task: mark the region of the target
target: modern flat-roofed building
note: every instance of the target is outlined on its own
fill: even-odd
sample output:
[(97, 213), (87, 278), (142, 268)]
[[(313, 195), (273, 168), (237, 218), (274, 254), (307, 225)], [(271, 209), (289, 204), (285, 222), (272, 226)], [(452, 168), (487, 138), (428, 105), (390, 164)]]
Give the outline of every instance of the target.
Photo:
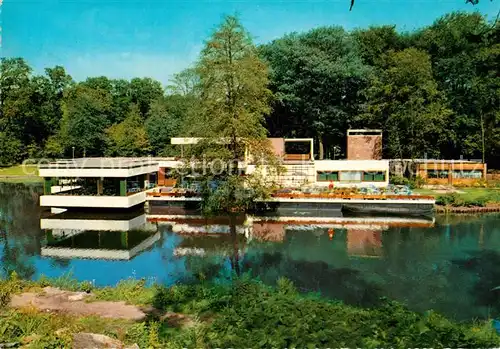
[(482, 181), (486, 180), (487, 167), (486, 164), (480, 161), (462, 160), (438, 160), (424, 159), (422, 160), (414, 160), (416, 167), (416, 174), (425, 180), (427, 184), (434, 185), (461, 185), (466, 186), (473, 185)]
[(39, 166), (39, 176), (44, 177), (44, 194), (40, 198), (40, 205), (46, 207), (67, 208), (74, 207), (115, 208), (130, 208), (145, 202), (146, 198), (145, 191), (149, 185), (149, 178), (151, 174), (156, 174), (158, 170), (158, 163), (147, 158), (78, 158), (80, 159), (61, 160)]
[[(358, 154), (352, 158), (340, 160), (315, 160), (314, 155), (314, 140), (310, 138), (268, 138), (273, 152), (280, 161), (280, 165), (284, 170), (276, 179), (274, 174), (268, 172), (265, 165), (259, 167), (258, 161), (254, 160), (251, 150), (245, 149), (244, 154), (238, 167), (248, 174), (252, 174), (256, 171), (262, 171), (266, 178), (274, 180), (282, 186), (291, 187), (299, 187), (306, 184), (321, 186), (328, 186), (333, 182), (334, 186), (341, 187), (359, 187), (368, 186), (383, 187), (389, 185), (389, 160), (381, 160), (381, 149), (382, 136), (380, 130), (349, 130), (353, 134), (348, 136), (348, 151), (352, 148), (351, 154)], [(160, 161), (160, 167), (158, 175), (158, 184), (168, 186), (171, 182), (168, 175), (170, 170), (182, 165), (180, 161), (172, 159), (170, 160)], [(172, 138), (171, 143), (183, 147), (189, 146), (200, 142), (201, 138)]]

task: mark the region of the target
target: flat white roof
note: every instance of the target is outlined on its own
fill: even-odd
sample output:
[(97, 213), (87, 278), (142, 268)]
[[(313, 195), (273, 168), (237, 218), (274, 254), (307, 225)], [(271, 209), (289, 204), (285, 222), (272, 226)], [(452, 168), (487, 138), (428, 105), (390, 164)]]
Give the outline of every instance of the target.
[(151, 160), (148, 158), (135, 158), (113, 157), (87, 157), (85, 158), (81, 158), (62, 160), (58, 160), (54, 162), (39, 165), (39, 169), (72, 169), (76, 168), (81, 169), (127, 169), (156, 164), (156, 162)]
[(171, 138), (171, 144), (176, 145), (195, 144), (197, 144), (202, 138), (189, 137), (183, 138), (185, 137), (175, 137)]
[(55, 161), (50, 163), (43, 163), (39, 164), (39, 177), (100, 177), (104, 178), (109, 177), (116, 177), (125, 178), (158, 171), (158, 162), (146, 157), (142, 158), (104, 157), (98, 158), (81, 158)]
[(347, 131), (347, 135), (351, 135), (353, 133), (363, 134), (368, 133), (380, 133), (380, 135), (383, 131), (380, 129), (348, 129)]
[[(193, 138), (195, 137), (190, 138), (174, 137), (175, 138), (171, 138), (171, 144), (177, 145), (196, 144), (201, 140), (205, 138)], [(314, 138), (288, 138), (272, 137), (266, 139), (284, 139), (285, 142), (289, 141), (306, 142), (312, 142)], [(229, 142), (229, 138), (226, 138), (227, 142)]]

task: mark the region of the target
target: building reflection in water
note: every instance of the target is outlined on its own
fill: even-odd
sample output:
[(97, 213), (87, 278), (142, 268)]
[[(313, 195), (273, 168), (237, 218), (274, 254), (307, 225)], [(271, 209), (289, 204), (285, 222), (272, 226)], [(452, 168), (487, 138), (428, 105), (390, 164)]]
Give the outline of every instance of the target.
[(173, 252), (174, 256), (178, 257), (191, 255), (198, 256), (216, 255), (223, 256), (231, 256), (237, 251), (237, 255), (243, 255), (246, 247), (246, 240), (249, 229), (243, 225), (240, 219), (236, 228), (236, 236), (232, 236), (229, 223), (227, 217), (219, 217), (210, 219), (202, 218), (171, 219), (165, 220), (156, 218), (148, 219), (148, 221), (167, 226), (169, 230), (182, 238), (181, 242), (177, 245)]
[[(245, 254), (249, 240), (278, 243), (285, 242), (287, 231), (298, 230), (309, 230), (319, 238), (327, 234), (329, 240), (338, 241), (345, 246), (348, 255), (359, 257), (378, 257), (382, 255), (382, 237), (383, 231), (394, 225), (404, 225), (433, 226), (433, 221), (414, 221), (410, 219), (392, 218), (333, 218), (327, 222), (259, 220), (238, 218), (235, 237), (231, 233), (228, 217), (208, 218), (187, 217), (174, 219), (170, 218), (162, 219), (160, 215), (148, 216), (142, 211), (117, 214), (107, 213), (99, 216), (93, 213), (75, 213), (67, 211), (41, 219), (40, 224), (45, 233), (46, 242), (41, 251), (41, 256), (66, 259), (81, 258), (112, 260), (129, 260), (151, 247), (162, 238), (158, 228), (159, 224), (168, 226), (168, 230), (182, 238), (173, 251), (173, 257), (215, 255), (232, 257), (237, 259)], [(342, 234), (336, 234), (340, 231), (346, 231)]]
[(252, 238), (260, 241), (264, 241), (281, 242), (285, 239), (285, 224), (281, 222), (268, 222), (264, 221), (262, 222), (254, 222), (252, 226)]
[(99, 215), (88, 213), (75, 213), (68, 211), (40, 219), (40, 225), (45, 234), (46, 242), (41, 250), (41, 257), (69, 259), (129, 260), (151, 247), (162, 238), (156, 224), (147, 222), (146, 216), (143, 211), (120, 214), (113, 214)]
[[(361, 257), (376, 258), (382, 256), (383, 252), (382, 240), (383, 232), (387, 230), (391, 227), (399, 227), (403, 226), (412, 227), (430, 227), (434, 226), (434, 220), (419, 219), (383, 218), (375, 218), (358, 220), (347, 218), (336, 218), (331, 223), (303, 222), (263, 221), (253, 222), (249, 234), (251, 238), (258, 241), (283, 242), (286, 237), (287, 231), (291, 231), (304, 230), (313, 232), (317, 237), (327, 234), (329, 241), (333, 241), (345, 238), (345, 244), (348, 255), (354, 257)], [(345, 234), (338, 233), (345, 230)]]
[(363, 229), (359, 228), (347, 228), (347, 249), (348, 255), (352, 256), (363, 257), (380, 257), (382, 254), (382, 234), (385, 227), (380, 227), (380, 229), (367, 228)]

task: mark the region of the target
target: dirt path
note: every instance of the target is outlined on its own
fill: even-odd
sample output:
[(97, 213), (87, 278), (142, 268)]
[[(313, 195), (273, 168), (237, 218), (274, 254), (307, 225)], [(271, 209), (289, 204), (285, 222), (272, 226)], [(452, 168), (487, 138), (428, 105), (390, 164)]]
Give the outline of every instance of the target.
[(94, 315), (106, 318), (124, 319), (138, 321), (144, 320), (147, 314), (137, 306), (129, 305), (124, 302), (106, 301), (86, 302), (85, 300), (90, 294), (79, 292), (64, 291), (57, 288), (50, 287), (46, 287), (39, 293), (26, 292), (12, 297), (10, 305), (15, 308), (30, 307), (34, 307), (39, 310), (59, 312), (75, 315), (84, 316)]

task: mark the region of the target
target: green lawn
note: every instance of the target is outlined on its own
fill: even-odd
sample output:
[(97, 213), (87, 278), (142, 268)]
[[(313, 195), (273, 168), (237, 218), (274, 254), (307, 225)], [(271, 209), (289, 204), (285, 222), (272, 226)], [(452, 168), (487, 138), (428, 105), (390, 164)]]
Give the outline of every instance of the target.
[[(470, 201), (474, 201), (478, 199), (488, 197), (490, 202), (500, 202), (500, 188), (456, 188), (458, 197)], [(433, 195), (436, 197), (446, 195), (450, 195), (445, 193), (441, 193), (431, 189), (414, 189), (413, 192), (424, 195)]]
[(36, 165), (16, 165), (16, 166), (0, 168), (0, 176), (38, 176), (38, 169)]
[(21, 183), (35, 183), (43, 181), (38, 175), (38, 169), (36, 165), (25, 165), (27, 166), (20, 165), (16, 165), (16, 166), (0, 168), (0, 182)]

